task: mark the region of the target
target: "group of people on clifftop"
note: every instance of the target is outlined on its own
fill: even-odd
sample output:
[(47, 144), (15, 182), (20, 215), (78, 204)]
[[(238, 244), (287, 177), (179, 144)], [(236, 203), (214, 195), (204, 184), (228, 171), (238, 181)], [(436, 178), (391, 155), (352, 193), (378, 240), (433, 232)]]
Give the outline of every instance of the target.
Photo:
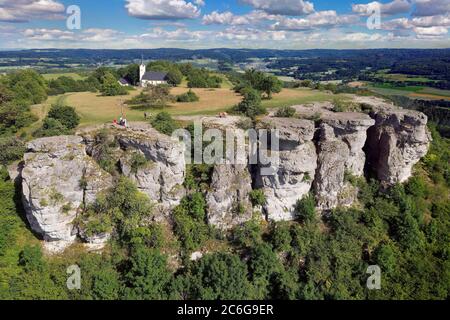
[(117, 125), (122, 126), (126, 128), (128, 127), (128, 122), (126, 118), (124, 118), (121, 116), (118, 122), (115, 118), (113, 122), (113, 123)]

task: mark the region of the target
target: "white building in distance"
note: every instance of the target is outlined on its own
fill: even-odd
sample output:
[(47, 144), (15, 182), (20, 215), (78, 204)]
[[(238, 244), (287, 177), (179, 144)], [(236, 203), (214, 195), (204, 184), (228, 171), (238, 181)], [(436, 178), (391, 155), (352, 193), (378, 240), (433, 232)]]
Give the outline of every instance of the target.
[(151, 71), (147, 72), (146, 69), (146, 65), (143, 63), (141, 63), (140, 68), (140, 86), (142, 87), (155, 86), (162, 85), (166, 85), (168, 84), (167, 77), (167, 72), (157, 72)]

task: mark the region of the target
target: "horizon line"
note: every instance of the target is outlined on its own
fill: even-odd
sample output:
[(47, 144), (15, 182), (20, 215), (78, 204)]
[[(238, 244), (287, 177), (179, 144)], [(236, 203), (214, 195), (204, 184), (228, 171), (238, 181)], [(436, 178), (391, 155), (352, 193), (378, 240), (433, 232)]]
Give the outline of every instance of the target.
[(179, 50), (190, 51), (213, 50), (221, 50), (225, 49), (230, 50), (244, 50), (255, 51), (259, 50), (276, 51), (315, 51), (319, 50), (326, 51), (345, 51), (384, 50), (450, 50), (450, 47), (440, 48), (416, 48), (412, 47), (402, 48), (391, 48), (387, 47), (381, 48), (322, 48), (296, 49), (285, 49), (263, 48), (247, 48), (243, 47), (239, 48), (224, 47), (220, 47), (202, 48), (194, 49), (171, 47), (145, 48), (118, 49), (110, 48), (83, 48), (18, 48), (4, 49), (0, 48), (0, 52), (34, 51), (40, 50), (41, 51), (47, 50), (60, 51), (90, 50), (91, 51), (104, 51), (108, 50), (113, 51), (119, 51), (160, 50)]

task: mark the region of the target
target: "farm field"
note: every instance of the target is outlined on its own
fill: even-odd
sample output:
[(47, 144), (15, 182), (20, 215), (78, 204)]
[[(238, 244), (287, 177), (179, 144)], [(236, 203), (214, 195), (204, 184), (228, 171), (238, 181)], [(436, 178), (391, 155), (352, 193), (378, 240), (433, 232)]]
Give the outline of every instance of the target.
[(450, 90), (443, 90), (427, 87), (416, 86), (402, 87), (374, 86), (368, 86), (368, 89), (376, 93), (387, 96), (394, 96), (392, 95), (404, 96), (412, 98), (428, 100), (450, 100)]
[[(33, 113), (41, 119), (43, 119), (52, 105), (58, 102), (73, 106), (81, 117), (81, 126), (85, 126), (111, 122), (115, 119), (119, 118), (121, 114), (121, 105), (126, 101), (139, 94), (141, 90), (130, 91), (128, 96), (105, 97), (95, 93), (88, 92), (72, 93), (50, 97), (45, 103), (38, 105), (32, 107)], [(241, 101), (242, 97), (226, 87), (220, 89), (191, 89), (200, 97), (200, 101), (192, 103), (172, 103), (169, 107), (158, 109), (154, 109), (147, 111), (150, 114), (155, 114), (164, 110), (175, 116), (214, 115), (220, 112), (228, 110)], [(326, 92), (322, 92), (303, 88), (299, 89), (284, 89), (280, 94), (275, 94), (272, 100), (264, 100), (263, 105), (268, 108), (275, 108), (279, 107), (312, 102), (331, 101), (335, 96)], [(134, 110), (125, 104), (123, 108), (126, 118), (130, 121), (140, 121), (144, 120), (144, 110)], [(172, 95), (178, 95), (186, 92), (188, 88), (182, 87), (178, 87), (171, 90)], [(33, 127), (39, 128), (40, 123), (37, 123)]]
[(389, 80), (403, 82), (426, 82), (435, 81), (437, 80), (432, 80), (424, 76), (415, 76), (404, 74), (390, 74), (382, 72), (378, 74), (380, 78), (385, 78), (383, 79)]
[(402, 91), (413, 92), (417, 92), (422, 90), (426, 88), (427, 87), (419, 86), (396, 86), (389, 83), (386, 83), (382, 84), (374, 84), (373, 87), (379, 89), (384, 89)]
[(423, 94), (438, 95), (436, 96), (450, 97), (450, 90), (444, 90), (433, 88), (426, 88), (422, 90), (419, 92)]
[(450, 101), (450, 96), (445, 96), (432, 94), (424, 93), (414, 93), (409, 96), (409, 97), (414, 98), (426, 100), (445, 100)]

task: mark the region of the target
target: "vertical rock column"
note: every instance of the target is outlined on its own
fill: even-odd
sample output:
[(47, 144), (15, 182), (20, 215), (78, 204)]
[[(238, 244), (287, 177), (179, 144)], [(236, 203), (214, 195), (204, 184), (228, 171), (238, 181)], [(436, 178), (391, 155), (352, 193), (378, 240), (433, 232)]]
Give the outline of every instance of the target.
[(279, 132), (280, 143), (278, 152), (272, 150), (273, 156), (279, 157), (279, 162), (277, 168), (277, 172), (273, 175), (266, 176), (261, 174), (261, 170), (264, 166), (258, 166), (256, 174), (256, 186), (264, 191), (267, 201), (264, 207), (265, 212), (269, 220), (278, 221), (293, 220), (295, 217), (295, 203), (310, 192), (317, 166), (317, 155), (314, 140), (315, 126), (313, 121), (299, 119), (285, 118), (270, 118), (268, 117), (261, 120), (258, 125), (258, 129), (277, 129)]
[(202, 122), (205, 129), (216, 129), (221, 131), (226, 139), (224, 146), (229, 150), (224, 150), (225, 155), (223, 164), (215, 164), (210, 187), (206, 196), (207, 208), (207, 217), (208, 223), (222, 230), (227, 230), (252, 219), (253, 209), (250, 199), (250, 193), (252, 190), (252, 179), (249, 168), (248, 154), (249, 146), (246, 134), (244, 130), (239, 128), (238, 123), (244, 118), (230, 116), (225, 118), (209, 117), (202, 118)]
[(375, 126), (370, 129), (366, 148), (368, 155), (368, 166), (375, 171), (380, 181), (385, 185), (393, 185), (397, 183), (402, 183), (409, 179), (412, 175), (413, 166), (419, 162), (421, 158), (427, 154), (431, 139), (430, 135), (427, 128), (427, 116), (422, 113), (410, 110), (396, 109), (379, 109), (372, 114), (376, 122)]
[(44, 238), (46, 248), (51, 252), (59, 252), (74, 242), (78, 231), (74, 227), (73, 222), (77, 215), (87, 203), (93, 201), (97, 193), (111, 186), (111, 177), (100, 169), (86, 154), (85, 146), (82, 142), (82, 138), (77, 136), (60, 136), (38, 139), (30, 142), (27, 147), (28, 151), (24, 157), (24, 167), (21, 173), (22, 180), (23, 202), (27, 217), (32, 229)]
[(318, 168), (314, 183), (318, 208), (324, 210), (328, 210), (340, 206), (349, 206), (356, 200), (357, 192), (355, 188), (345, 181), (345, 175), (363, 176), (366, 158), (363, 148), (367, 138), (367, 131), (376, 122), (367, 115), (359, 113), (337, 113), (335, 114), (326, 114), (323, 119), (319, 129), (320, 131), (318, 142)]
[(121, 148), (130, 153), (138, 152), (148, 160), (148, 164), (139, 168), (134, 172), (131, 169), (130, 159), (126, 154), (120, 161), (121, 169), (123, 174), (131, 178), (137, 185), (141, 191), (149, 196), (152, 201), (159, 202), (161, 211), (166, 211), (179, 204), (184, 194), (184, 190), (183, 185), (185, 177), (186, 164), (185, 159), (185, 147), (182, 143), (151, 128), (146, 128), (139, 130), (134, 130), (130, 129), (117, 132), (117, 139)]
[(252, 190), (252, 179), (247, 165), (243, 164), (217, 164), (214, 168), (210, 190), (206, 197), (208, 209), (207, 219), (209, 224), (213, 225), (222, 230), (226, 230), (250, 220), (252, 217), (252, 205), (249, 199), (249, 195)]

